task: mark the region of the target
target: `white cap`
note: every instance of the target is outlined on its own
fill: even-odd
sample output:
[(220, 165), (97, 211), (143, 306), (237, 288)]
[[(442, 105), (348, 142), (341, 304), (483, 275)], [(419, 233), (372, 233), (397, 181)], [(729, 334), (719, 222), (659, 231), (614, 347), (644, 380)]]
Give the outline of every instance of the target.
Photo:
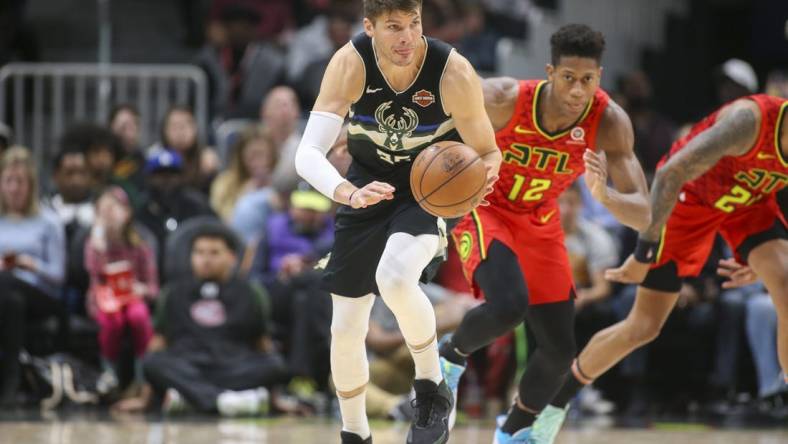
[(758, 90), (758, 82), (756, 74), (750, 64), (740, 59), (733, 58), (726, 61), (722, 66), (722, 73), (731, 80), (745, 88), (752, 93), (756, 93)]

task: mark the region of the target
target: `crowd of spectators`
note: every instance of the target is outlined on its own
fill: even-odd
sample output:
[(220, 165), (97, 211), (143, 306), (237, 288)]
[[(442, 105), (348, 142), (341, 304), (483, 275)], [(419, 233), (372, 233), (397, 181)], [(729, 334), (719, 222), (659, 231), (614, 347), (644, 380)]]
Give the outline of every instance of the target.
[[(292, 86), (306, 109), (310, 108), (318, 93), (322, 75), (332, 54), (363, 29), (361, 2), (352, 0), (287, 2), (283, 1), (265, 1), (215, 0), (211, 4), (205, 30), (205, 39), (194, 62), (206, 72), (209, 80), (212, 118), (228, 119), (257, 117), (259, 98), (278, 85)], [(501, 37), (525, 38), (526, 34), (528, 2), (475, 2), (464, 0), (427, 0), (423, 2), (424, 34), (451, 43), (470, 60), (480, 72), (494, 72), (496, 68), (496, 44)]]
[[(197, 121), (189, 105), (174, 104), (162, 119), (156, 143), (141, 145), (139, 112), (132, 104), (117, 104), (107, 122), (78, 123), (67, 128), (54, 149), (51, 182), (39, 184), (41, 165), (35, 165), (29, 151), (13, 144), (13, 129), (0, 123), (0, 383), (0, 404), (7, 408), (36, 401), (26, 384), (20, 353), (76, 352), (75, 321), (89, 324), (93, 347), (79, 356), (100, 369), (96, 386), (103, 403), (125, 413), (159, 409), (172, 414), (185, 410), (231, 416), (281, 412), (301, 415), (332, 412), (329, 358), (331, 303), (320, 285), (320, 265), (333, 243), (333, 213), (337, 206), (297, 178), (294, 161), (301, 128), (331, 54), (361, 28), (360, 2), (307, 0), (266, 2), (218, 0), (211, 2), (203, 46), (194, 62), (208, 73), (212, 118), (222, 120), (242, 117), (246, 123), (223, 149), (201, 139)], [(776, 356), (776, 313), (762, 285), (722, 290), (715, 261), (732, 256), (720, 246), (701, 276), (684, 284), (679, 305), (659, 340), (639, 350), (577, 398), (580, 413), (605, 415), (616, 409), (632, 416), (694, 410), (699, 404), (717, 415), (745, 411), (786, 415), (786, 388)], [(634, 287), (611, 284), (603, 278), (604, 269), (618, 265), (632, 249), (634, 233), (618, 224), (589, 194), (581, 179), (560, 197), (561, 217), (577, 290), (577, 340), (582, 347), (596, 331), (622, 319), (633, 303)], [(525, 13), (499, 1), (425, 0), (424, 33), (453, 43), (481, 71), (495, 71), (494, 48), (499, 37), (524, 33)], [(412, 363), (393, 317), (379, 300), (373, 311), (367, 343), (372, 361), (368, 395), (371, 416), (408, 420)], [(527, 362), (520, 352), (530, 336), (526, 331), (508, 335), (472, 357), (460, 394), (460, 409), (471, 415), (493, 414), (508, 404), (512, 380)], [(632, 118), (637, 153), (649, 176), (681, 130), (653, 107), (649, 75), (635, 71), (621, 78), (613, 95)], [(452, 252), (435, 282), (424, 286), (436, 310), (439, 334), (452, 331), (475, 304)], [(717, 82), (721, 100), (758, 90), (740, 61), (721, 66)], [(344, 136), (329, 151), (329, 159), (343, 174), (350, 163)], [(47, 323), (53, 344), (43, 348), (30, 331)], [(766, 89), (775, 94), (786, 94), (785, 77), (774, 73)], [(688, 360), (675, 360), (684, 350), (704, 350)], [(742, 394), (749, 394), (756, 402), (742, 405)]]

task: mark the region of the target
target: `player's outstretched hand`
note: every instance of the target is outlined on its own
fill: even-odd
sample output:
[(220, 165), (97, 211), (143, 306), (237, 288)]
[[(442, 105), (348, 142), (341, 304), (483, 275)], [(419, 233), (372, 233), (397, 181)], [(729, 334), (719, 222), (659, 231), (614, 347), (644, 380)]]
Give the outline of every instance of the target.
[(392, 200), (395, 189), (392, 185), (382, 182), (374, 181), (353, 192), (350, 198), (350, 206), (355, 209), (368, 207), (368, 206), (376, 204), (383, 200)]
[(622, 283), (639, 284), (644, 280), (650, 268), (650, 264), (641, 262), (635, 259), (633, 255), (630, 255), (620, 267), (612, 269), (607, 269), (605, 272), (605, 278), (608, 280)]
[(585, 183), (591, 194), (597, 201), (604, 202), (607, 197), (607, 165), (605, 153), (601, 151), (597, 153), (589, 149), (586, 149), (583, 156), (584, 163), (586, 171), (584, 175)]
[[(486, 175), (487, 181), (484, 196), (486, 196), (492, 193), (494, 189), (494, 184), (499, 178), (498, 174), (500, 166), (500, 156), (493, 158), (489, 158), (484, 160), (486, 171)], [(484, 206), (489, 206), (490, 204), (486, 199), (482, 199), (479, 205)], [(499, 150), (495, 152), (500, 153)]]
[(721, 259), (718, 263), (717, 273), (721, 276), (729, 278), (721, 284), (724, 289), (736, 288), (752, 284), (756, 282), (758, 278), (751, 268), (741, 264), (732, 258)]

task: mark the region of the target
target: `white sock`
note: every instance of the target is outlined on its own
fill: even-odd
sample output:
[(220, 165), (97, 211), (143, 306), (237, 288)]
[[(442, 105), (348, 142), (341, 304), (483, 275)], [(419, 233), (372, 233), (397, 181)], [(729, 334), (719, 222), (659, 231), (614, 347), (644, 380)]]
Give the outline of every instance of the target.
[(429, 345), (419, 350), (410, 349), (411, 354), (414, 361), (415, 371), (415, 379), (428, 379), (438, 384), (443, 380), (439, 358), (439, 353), (437, 345), (437, 340), (434, 339)]
[(368, 421), (366, 413), (366, 390), (361, 393), (351, 398), (345, 398), (338, 396), (339, 405), (341, 413), (343, 425), (342, 430), (353, 433), (365, 439), (371, 435)]

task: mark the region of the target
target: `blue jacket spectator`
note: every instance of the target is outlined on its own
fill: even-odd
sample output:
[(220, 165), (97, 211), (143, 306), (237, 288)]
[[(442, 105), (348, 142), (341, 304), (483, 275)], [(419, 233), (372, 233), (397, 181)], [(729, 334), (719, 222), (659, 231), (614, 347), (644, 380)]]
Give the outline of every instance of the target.
[(0, 165), (0, 260), (0, 348), (2, 354), (0, 380), (0, 404), (9, 404), (14, 402), (20, 379), (18, 356), (24, 342), (24, 333), (28, 321), (46, 318), (53, 315), (62, 315), (63, 311), (58, 296), (65, 273), (65, 237), (64, 228), (55, 215), (39, 207), (37, 173), (28, 151), (20, 147), (11, 147), (3, 156)]

